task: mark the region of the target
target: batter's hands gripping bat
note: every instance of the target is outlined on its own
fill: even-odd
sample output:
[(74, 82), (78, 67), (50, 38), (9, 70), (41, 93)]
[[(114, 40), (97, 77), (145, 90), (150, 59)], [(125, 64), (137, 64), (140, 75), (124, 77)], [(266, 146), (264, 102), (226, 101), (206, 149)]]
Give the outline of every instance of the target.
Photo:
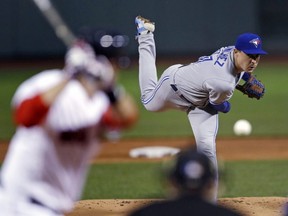
[(57, 36), (64, 42), (67, 47), (70, 47), (73, 42), (76, 38), (74, 34), (72, 32), (68, 27), (50, 0), (32, 0), (39, 9), (50, 24), (53, 28)]
[[(76, 68), (77, 64), (80, 65), (82, 64), (83, 67), (87, 67), (85, 64), (90, 57), (94, 58), (94, 52), (88, 50), (91, 49), (92, 51), (92, 46), (90, 49), (90, 45), (87, 44), (80, 46), (79, 45), (77, 49), (77, 45), (75, 42), (77, 38), (68, 27), (50, 0), (32, 0), (39, 9), (50, 24), (53, 28), (56, 34), (65, 44), (71, 50), (67, 53), (73, 53), (73, 55), (66, 55), (66, 64), (71, 62), (71, 68)], [(112, 82), (114, 76), (114, 72), (112, 66), (107, 64), (110, 62), (105, 63), (105, 72), (102, 71), (101, 78), (104, 83), (108, 83)], [(87, 74), (88, 73), (96, 77), (101, 76), (98, 74), (93, 74), (93, 70), (87, 70)], [(96, 68), (99, 73), (101, 72), (97, 66)], [(82, 72), (86, 70), (81, 70)], [(104, 62), (103, 63), (104, 66)]]

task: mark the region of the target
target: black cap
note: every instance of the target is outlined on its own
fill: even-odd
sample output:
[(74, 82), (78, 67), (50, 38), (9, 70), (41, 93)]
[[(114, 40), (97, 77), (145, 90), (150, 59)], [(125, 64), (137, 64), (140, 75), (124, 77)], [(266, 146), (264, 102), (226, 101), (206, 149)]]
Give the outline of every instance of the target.
[(209, 182), (214, 179), (215, 179), (216, 175), (215, 169), (212, 164), (210, 159), (203, 153), (199, 152), (194, 147), (189, 149), (181, 151), (177, 156), (176, 160), (174, 165), (170, 171), (169, 177), (178, 187), (184, 190), (200, 190)]

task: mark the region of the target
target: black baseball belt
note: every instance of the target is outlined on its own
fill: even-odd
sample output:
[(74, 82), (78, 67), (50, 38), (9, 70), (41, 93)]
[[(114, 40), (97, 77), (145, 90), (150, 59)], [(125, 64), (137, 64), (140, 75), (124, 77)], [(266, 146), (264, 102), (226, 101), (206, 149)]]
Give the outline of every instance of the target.
[(180, 93), (180, 92), (176, 86), (175, 84), (170, 84), (170, 85), (174, 91), (175, 91), (178, 96), (187, 102), (191, 104), (192, 104), (184, 95)]
[(188, 100), (178, 89), (175, 84), (170, 84), (171, 87), (179, 97), (190, 104), (192, 105), (185, 111), (188, 113), (192, 110), (194, 110), (196, 106), (193, 105), (193, 103), (190, 103), (192, 102)]

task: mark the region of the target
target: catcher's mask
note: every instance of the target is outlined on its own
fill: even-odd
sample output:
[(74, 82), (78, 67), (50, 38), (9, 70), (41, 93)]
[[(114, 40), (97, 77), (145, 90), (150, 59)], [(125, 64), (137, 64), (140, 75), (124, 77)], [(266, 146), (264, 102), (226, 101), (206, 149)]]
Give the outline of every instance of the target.
[(215, 179), (216, 175), (216, 172), (209, 158), (203, 153), (199, 152), (193, 146), (193, 148), (181, 152), (177, 155), (175, 163), (172, 167), (168, 173), (168, 178), (180, 189), (184, 191), (201, 191), (204, 186), (209, 182)]

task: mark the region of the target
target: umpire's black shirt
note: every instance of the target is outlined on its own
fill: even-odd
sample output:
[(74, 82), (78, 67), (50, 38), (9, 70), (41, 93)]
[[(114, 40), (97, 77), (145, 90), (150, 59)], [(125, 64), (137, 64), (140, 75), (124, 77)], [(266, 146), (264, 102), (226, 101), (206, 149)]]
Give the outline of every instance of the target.
[(241, 216), (241, 214), (228, 209), (221, 206), (210, 203), (205, 201), (199, 197), (193, 196), (184, 196), (186, 197), (181, 197), (177, 199), (171, 200), (156, 201), (152, 204), (136, 210), (129, 216)]

